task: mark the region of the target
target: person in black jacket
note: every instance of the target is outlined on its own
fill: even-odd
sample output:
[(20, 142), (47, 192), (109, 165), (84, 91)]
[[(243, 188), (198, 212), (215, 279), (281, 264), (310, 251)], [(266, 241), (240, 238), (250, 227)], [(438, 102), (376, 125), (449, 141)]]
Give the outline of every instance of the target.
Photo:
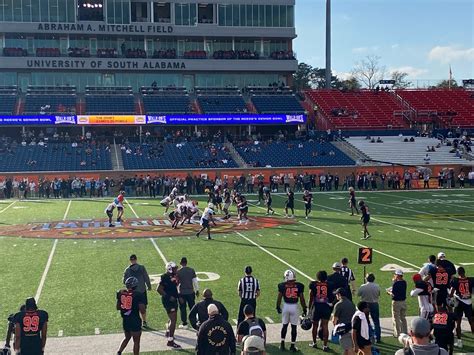
[(227, 322), (219, 312), (218, 307), (214, 304), (209, 304), (207, 311), (209, 319), (202, 323), (201, 327), (199, 329), (196, 350), (196, 355), (236, 355), (236, 341), (233, 329), (229, 322)]
[(189, 320), (192, 327), (196, 330), (209, 318), (208, 313), (208, 307), (210, 304), (214, 304), (218, 307), (219, 312), (224, 320), (228, 320), (228, 312), (224, 305), (220, 302), (213, 299), (213, 295), (211, 289), (205, 289), (203, 292), (203, 300), (194, 305), (190, 311), (189, 316)]

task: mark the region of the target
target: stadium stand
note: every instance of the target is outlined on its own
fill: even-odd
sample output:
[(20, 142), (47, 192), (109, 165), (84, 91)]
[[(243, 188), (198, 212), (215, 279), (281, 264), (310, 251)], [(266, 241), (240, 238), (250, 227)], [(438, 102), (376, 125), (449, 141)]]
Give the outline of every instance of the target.
[(259, 113), (273, 113), (296, 114), (303, 114), (305, 111), (296, 97), (288, 87), (280, 86), (270, 86), (268, 87), (247, 87), (246, 91), (250, 94), (252, 103)]
[(246, 104), (240, 92), (237, 87), (221, 88), (203, 88), (197, 87), (195, 90), (197, 96), (197, 100), (201, 108), (203, 113), (224, 113), (247, 112)]
[(260, 166), (282, 167), (293, 166), (325, 166), (354, 165), (355, 162), (329, 142), (323, 142), (291, 140), (290, 141), (258, 142), (253, 141), (247, 142), (235, 143), (236, 149), (248, 165), (259, 167)]
[(140, 90), (145, 110), (145, 113), (158, 115), (163, 114), (183, 114), (193, 112), (189, 96), (189, 95), (184, 87), (141, 87)]
[(131, 114), (135, 113), (135, 102), (133, 92), (131, 87), (88, 87), (86, 89), (85, 99), (86, 107), (86, 113), (91, 114)]
[[(413, 165), (435, 165), (452, 164), (457, 162), (465, 163), (456, 151), (451, 140), (451, 145), (443, 144), (437, 138), (419, 137), (415, 137), (410, 142), (410, 137), (402, 136), (390, 137), (382, 137), (382, 143), (377, 143), (363, 137), (355, 137), (347, 138), (346, 141), (367, 155), (371, 159), (394, 163)], [(427, 147), (434, 147), (435, 152), (428, 152)], [(430, 158), (425, 160), (427, 153)]]
[(111, 170), (112, 166), (111, 162), (110, 151), (105, 145), (96, 145), (78, 144), (73, 148), (74, 143), (39, 143), (31, 144), (13, 142), (7, 145), (3, 145), (0, 151), (0, 170), (6, 172), (29, 171), (75, 171), (98, 170)]
[(346, 92), (338, 90), (310, 90), (305, 93), (316, 105), (322, 115), (337, 129), (369, 129), (404, 128), (408, 127), (408, 123), (402, 116), (393, 114), (402, 111), (401, 105), (396, 99), (392, 93), (386, 92), (376, 92), (369, 90), (365, 90)]
[(9, 115), (11, 115), (14, 111), (17, 99), (17, 90), (18, 92), (17, 86), (0, 86), (0, 114)]
[(442, 125), (448, 126), (474, 127), (474, 90), (454, 89), (452, 90), (398, 90), (396, 93), (412, 107), (416, 111), (417, 121), (422, 122), (429, 120), (430, 121), (440, 120)]
[(25, 98), (25, 103), (22, 115), (47, 114), (61, 114), (70, 113), (72, 114), (76, 112), (76, 88), (73, 86), (28, 86)]
[(7, 57), (19, 57), (28, 56), (28, 52), (27, 50), (22, 48), (18, 48), (4, 47), (3, 50), (3, 55)]
[(223, 145), (197, 142), (188, 142), (185, 141), (176, 143), (143, 143), (145, 144), (133, 143), (123, 144), (121, 147), (123, 161), (125, 170), (154, 169), (175, 169), (198, 168), (233, 168), (238, 167), (237, 163), (233, 160)]

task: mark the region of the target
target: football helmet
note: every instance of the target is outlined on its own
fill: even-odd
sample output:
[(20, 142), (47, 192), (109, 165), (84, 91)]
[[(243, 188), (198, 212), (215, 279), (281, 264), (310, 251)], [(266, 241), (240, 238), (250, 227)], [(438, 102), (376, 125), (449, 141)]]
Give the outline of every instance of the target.
[(308, 317), (302, 317), (300, 321), (300, 325), (303, 330), (310, 330), (312, 327), (312, 320)]
[(126, 279), (125, 284), (126, 288), (129, 289), (135, 289), (138, 285), (139, 280), (135, 277), (130, 277)]
[(294, 271), (290, 269), (289, 269), (284, 272), (284, 277), (285, 281), (292, 281), (296, 280), (296, 276)]
[(305, 196), (309, 195), (309, 191), (308, 190), (304, 190), (304, 195), (307, 195)]
[(365, 204), (363, 200), (360, 200), (358, 203), (359, 206), (363, 206)]
[(166, 264), (166, 271), (169, 273), (173, 273), (177, 267), (176, 263), (172, 261), (171, 261)]
[(449, 307), (453, 308), (457, 306), (457, 302), (455, 301), (457, 301), (455, 297), (447, 297), (446, 302), (448, 307)]

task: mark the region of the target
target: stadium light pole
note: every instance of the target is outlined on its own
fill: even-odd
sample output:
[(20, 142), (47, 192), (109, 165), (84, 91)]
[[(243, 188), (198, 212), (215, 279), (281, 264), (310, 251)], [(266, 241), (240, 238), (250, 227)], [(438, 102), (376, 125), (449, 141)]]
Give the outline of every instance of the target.
[(330, 89), (331, 87), (331, 31), (331, 0), (326, 0), (326, 68), (325, 72), (326, 82), (326, 89)]

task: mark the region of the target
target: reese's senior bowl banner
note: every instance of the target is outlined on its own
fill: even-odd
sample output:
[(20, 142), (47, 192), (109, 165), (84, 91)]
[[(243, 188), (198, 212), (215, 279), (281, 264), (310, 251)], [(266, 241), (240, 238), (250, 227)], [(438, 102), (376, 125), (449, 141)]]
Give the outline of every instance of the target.
[(180, 115), (172, 114), (174, 115), (147, 115), (147, 124), (186, 125), (184, 124), (197, 125), (209, 125), (211, 124), (220, 125), (224, 124), (229, 125), (235, 125), (276, 124), (302, 124), (306, 122), (306, 115), (302, 114), (217, 114), (195, 115), (186, 114)]
[(139, 125), (146, 124), (146, 115), (77, 115), (77, 123), (80, 125)]
[(50, 115), (36, 115), (14, 116), (6, 116), (0, 115), (0, 125), (72, 125), (76, 124), (76, 117), (69, 115), (60, 116), (58, 115), (54, 116)]

